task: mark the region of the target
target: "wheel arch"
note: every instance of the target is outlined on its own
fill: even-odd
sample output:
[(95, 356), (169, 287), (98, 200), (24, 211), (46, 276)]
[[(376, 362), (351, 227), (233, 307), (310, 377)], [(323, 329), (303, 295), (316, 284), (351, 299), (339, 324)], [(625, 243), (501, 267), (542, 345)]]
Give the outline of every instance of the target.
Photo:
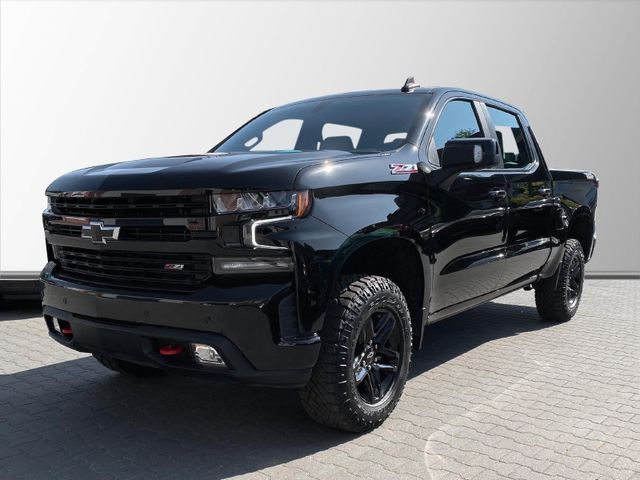
[(335, 265), (336, 279), (343, 275), (356, 274), (376, 275), (388, 278), (399, 287), (406, 299), (411, 316), (414, 348), (419, 348), (422, 343), (429, 286), (428, 277), (425, 273), (429, 271), (429, 264), (421, 254), (417, 245), (413, 240), (405, 237), (393, 236), (381, 238), (350, 239), (341, 255), (337, 256), (339, 264)]
[(593, 215), (589, 208), (583, 206), (576, 210), (571, 217), (567, 230), (567, 239), (575, 239), (579, 241), (582, 247), (587, 262), (590, 259), (593, 245), (595, 224)]

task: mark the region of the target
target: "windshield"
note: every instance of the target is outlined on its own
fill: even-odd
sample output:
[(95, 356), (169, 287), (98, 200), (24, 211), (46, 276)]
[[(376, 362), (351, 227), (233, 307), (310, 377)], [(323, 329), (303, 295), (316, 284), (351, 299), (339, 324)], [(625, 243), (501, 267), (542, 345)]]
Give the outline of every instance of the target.
[(420, 128), (419, 119), (430, 94), (374, 94), (355, 97), (341, 97), (332, 99), (312, 101), (272, 109), (252, 120), (219, 145), (214, 151), (219, 152), (289, 152), (331, 150), (366, 153), (394, 150), (405, 144), (415, 128)]

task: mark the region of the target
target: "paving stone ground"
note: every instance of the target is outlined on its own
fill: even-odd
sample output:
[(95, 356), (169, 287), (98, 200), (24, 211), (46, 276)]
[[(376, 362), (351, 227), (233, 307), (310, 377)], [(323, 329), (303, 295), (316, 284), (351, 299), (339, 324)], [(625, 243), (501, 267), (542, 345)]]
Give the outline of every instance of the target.
[(376, 431), (362, 435), (346, 434), (316, 425), (305, 416), (295, 391), (253, 388), (171, 377), (140, 381), (122, 377), (101, 367), (91, 357), (65, 349), (48, 338), (36, 305), (21, 303), (0, 308), (0, 479), (187, 478), (341, 478), (509, 479), (640, 479), (640, 281), (588, 280), (579, 314), (569, 323), (557, 325), (540, 322), (534, 307), (532, 292), (521, 291), (429, 327), (425, 347), (414, 355), (410, 377), (403, 397), (393, 415)]

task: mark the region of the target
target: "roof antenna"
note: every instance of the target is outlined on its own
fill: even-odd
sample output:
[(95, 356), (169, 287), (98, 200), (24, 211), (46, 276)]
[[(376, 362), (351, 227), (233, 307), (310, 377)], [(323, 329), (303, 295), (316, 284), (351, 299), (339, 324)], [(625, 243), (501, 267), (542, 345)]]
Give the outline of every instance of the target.
[(405, 82), (404, 86), (401, 88), (401, 92), (405, 93), (409, 93), (416, 89), (420, 87), (420, 85), (416, 83), (415, 82), (414, 77), (408, 77)]

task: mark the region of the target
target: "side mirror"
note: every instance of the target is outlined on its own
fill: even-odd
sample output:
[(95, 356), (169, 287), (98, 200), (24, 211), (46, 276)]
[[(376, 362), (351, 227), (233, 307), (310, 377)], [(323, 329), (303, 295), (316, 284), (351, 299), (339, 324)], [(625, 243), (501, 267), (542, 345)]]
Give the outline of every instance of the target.
[(426, 162), (422, 161), (421, 161), (416, 164), (418, 171), (425, 175), (431, 173), (431, 170)]
[(499, 164), (500, 158), (497, 140), (490, 138), (464, 138), (449, 140), (444, 146), (441, 163), (442, 169), (449, 169), (473, 167), (490, 167)]

